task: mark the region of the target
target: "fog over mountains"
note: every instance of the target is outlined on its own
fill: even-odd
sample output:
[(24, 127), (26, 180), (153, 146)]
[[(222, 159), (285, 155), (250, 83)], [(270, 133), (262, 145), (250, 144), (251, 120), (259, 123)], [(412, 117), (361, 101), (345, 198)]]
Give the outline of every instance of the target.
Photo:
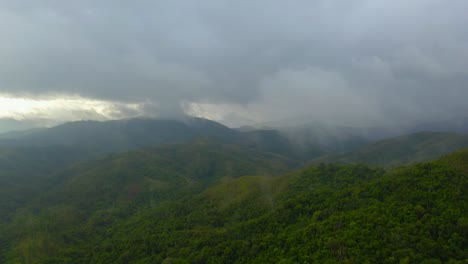
[(72, 4), (50, 0), (40, 1), (0, 2), (1, 30), (5, 42), (0, 48), (0, 118), (14, 118), (25, 122), (37, 120), (55, 124), (75, 120), (90, 120), (117, 119), (137, 116), (173, 118), (185, 114), (208, 118), (234, 127), (306, 116), (309, 122), (321, 122), (350, 126), (376, 126), (428, 122), (466, 117), (468, 107), (464, 99), (468, 97), (468, 36), (465, 26), (468, 22), (465, 14), (468, 4), (464, 1), (422, 0), (410, 1), (355, 1), (348, 3), (321, 0), (288, 2), (254, 1), (173, 1), (166, 3), (141, 0), (124, 3), (85, 1)]
[[(367, 145), (376, 142), (377, 146), (382, 142), (381, 146), (375, 150), (378, 157), (386, 154), (380, 152), (388, 147), (399, 151), (395, 158), (400, 161), (404, 155), (409, 155), (408, 162), (423, 160), (437, 157), (443, 154), (466, 146), (466, 139), (464, 135), (468, 133), (468, 124), (465, 119), (421, 124), (407, 127), (361, 127), (333, 126), (318, 122), (288, 127), (244, 127), (237, 129), (229, 128), (217, 122), (201, 118), (186, 116), (178, 119), (165, 119), (135, 118), (107, 121), (75, 121), (53, 127), (12, 132), (0, 134), (0, 147), (65, 147), (76, 148), (92, 157), (101, 154), (116, 152), (123, 152), (148, 147), (179, 143), (188, 143), (194, 140), (203, 139), (225, 144), (234, 144), (253, 149), (272, 153), (306, 162), (328, 154), (345, 153), (363, 148), (364, 153)], [(423, 155), (419, 158), (413, 157), (417, 151), (428, 152), (433, 154)], [(383, 161), (378, 165), (385, 165), (391, 161)], [(367, 158), (355, 160), (365, 163)], [(396, 140), (383, 143), (390, 138)], [(351, 156), (355, 159), (356, 153), (352, 152)], [(336, 163), (341, 159), (333, 158)], [(407, 153), (403, 153), (403, 149), (407, 149)], [(422, 143), (422, 149), (417, 145)]]
[(466, 232), (468, 151), (468, 135), (449, 132), (421, 132), (377, 140), (394, 131), (344, 127), (306, 126), (278, 130), (264, 129), (232, 129), (208, 119), (187, 117), (178, 120), (138, 118), (109, 121), (77, 121), (50, 128), (3, 134), (0, 139), (0, 262), (5, 263), (81, 263), (138, 262), (142, 263), (175, 262), (269, 263), (272, 259), (293, 262), (346, 263), (351, 261), (400, 262), (404, 260), (464, 263), (468, 255), (466, 248)]

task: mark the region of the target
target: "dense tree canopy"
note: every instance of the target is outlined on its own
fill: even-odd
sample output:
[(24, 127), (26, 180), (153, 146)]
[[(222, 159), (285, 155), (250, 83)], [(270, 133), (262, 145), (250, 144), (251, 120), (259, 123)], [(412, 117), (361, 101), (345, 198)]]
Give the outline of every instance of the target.
[[(414, 164), (387, 170), (359, 165), (329, 165), (321, 164), (279, 176), (271, 176), (275, 170), (285, 170), (287, 166), (280, 167), (281, 159), (238, 152), (230, 146), (220, 147), (200, 142), (205, 148), (195, 145), (170, 151), (142, 151), (110, 157), (71, 168), (75, 173), (65, 172), (69, 177), (26, 207), (16, 212), (11, 222), (2, 226), (2, 261), (8, 263), (336, 263), (464, 263), (468, 260), (468, 200), (467, 194), (468, 151), (461, 151), (432, 162)], [(178, 161), (166, 157), (161, 153), (171, 153), (179, 157)], [(265, 176), (245, 176), (249, 172)], [(211, 153), (194, 157), (194, 153), (205, 153)], [(235, 158), (241, 153), (246, 159)], [(180, 185), (170, 179), (185, 183)], [(232, 177), (223, 177), (230, 172)]]

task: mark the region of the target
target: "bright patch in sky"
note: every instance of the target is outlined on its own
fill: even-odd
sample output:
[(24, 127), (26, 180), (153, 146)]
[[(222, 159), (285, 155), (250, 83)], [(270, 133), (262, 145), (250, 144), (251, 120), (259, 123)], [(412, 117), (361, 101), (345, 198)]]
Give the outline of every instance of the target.
[(0, 118), (10, 118), (20, 120), (29, 119), (33, 118), (38, 119), (71, 120), (88, 119), (96, 119), (101, 120), (125, 117), (130, 114), (138, 115), (139, 109), (139, 104), (127, 104), (77, 97), (70, 97), (43, 99), (36, 99), (13, 97), (6, 95), (0, 95)]

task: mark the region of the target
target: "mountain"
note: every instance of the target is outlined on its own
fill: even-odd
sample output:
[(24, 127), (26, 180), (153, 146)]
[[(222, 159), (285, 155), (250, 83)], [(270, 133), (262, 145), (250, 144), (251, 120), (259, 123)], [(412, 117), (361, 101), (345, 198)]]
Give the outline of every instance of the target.
[[(42, 196), (32, 205), (18, 212), (6, 235), (13, 243), (4, 254), (4, 263), (256, 263), (465, 263), (468, 258), (467, 242), (468, 228), (468, 202), (466, 194), (468, 190), (468, 150), (459, 151), (432, 162), (410, 165), (389, 170), (368, 167), (364, 165), (318, 165), (276, 177), (263, 176), (223, 177), (228, 169), (236, 167), (222, 163), (218, 181), (203, 191), (162, 200), (154, 196), (166, 188), (179, 191), (181, 186), (160, 183), (167, 181), (165, 172), (158, 169), (168, 161), (152, 150), (145, 150), (110, 157), (82, 165), (54, 190)], [(172, 171), (180, 179), (203, 179), (208, 170), (184, 169), (198, 163), (190, 159), (181, 159), (180, 166), (169, 164), (167, 172)], [(247, 158), (240, 168), (264, 164), (268, 171), (275, 168), (266, 160), (262, 163)], [(229, 148), (233, 146), (211, 146), (207, 149)], [(227, 162), (224, 157), (218, 162)], [(206, 155), (210, 160), (214, 155)]]
[(201, 118), (187, 117), (181, 120), (161, 119), (145, 119), (139, 118), (101, 122), (95, 121), (83, 121), (71, 122), (51, 128), (7, 135), (0, 138), (0, 146), (65, 146), (78, 147), (91, 153), (106, 153), (126, 151), (146, 147), (168, 144), (190, 142), (191, 140), (203, 138), (223, 143), (247, 146), (263, 151), (267, 151), (300, 159), (309, 159), (311, 155), (315, 157), (323, 152), (316, 145), (312, 151), (311, 147), (305, 148), (300, 148), (279, 132), (272, 130), (263, 130), (243, 132), (229, 128), (216, 122)]
[(371, 143), (355, 150), (342, 154), (333, 154), (313, 160), (313, 163), (359, 163), (377, 166), (392, 166), (423, 161), (432, 160), (455, 150), (468, 147), (468, 135), (463, 135), (454, 133), (438, 132), (421, 132), (383, 140)]
[(423, 131), (468, 133), (468, 119), (460, 119), (396, 127), (358, 127), (336, 126), (318, 122), (305, 123), (301, 125), (295, 126), (272, 128), (263, 128), (245, 127), (237, 129), (231, 129), (219, 123), (207, 119), (187, 117), (178, 120), (162, 119), (136, 118), (101, 122), (97, 121), (81, 121), (71, 122), (50, 128), (34, 129), (0, 134), (0, 146), (76, 146), (89, 149), (102, 153), (108, 153), (116, 151), (126, 151), (143, 147), (186, 142), (198, 138), (207, 138), (225, 143), (249, 145), (273, 151), (277, 154), (299, 156), (305, 159), (332, 152), (343, 152), (353, 150), (373, 141), (396, 136)]
[(29, 146), (52, 146), (56, 145), (65, 146), (77, 146), (93, 148), (99, 148), (103, 150), (114, 151), (119, 151), (133, 149), (150, 146), (188, 141), (198, 137), (206, 137), (213, 140), (230, 141), (236, 141), (239, 136), (236, 132), (218, 123), (209, 120), (198, 118), (187, 118), (183, 120), (159, 119), (147, 119), (139, 118), (119, 120), (115, 120), (103, 122), (95, 121), (79, 121), (66, 123), (61, 125), (12, 138), (0, 141), (0, 145)]
[[(196, 118), (188, 118), (183, 120), (128, 119), (105, 122), (89, 121), (71, 122), (56, 127), (3, 134), (0, 141), (0, 219), (8, 219), (11, 213), (31, 200), (50, 186), (50, 180), (58, 172), (68, 166), (83, 161), (92, 159), (102, 155), (116, 152), (120, 153), (141, 148), (178, 143), (187, 143), (202, 139), (208, 139), (213, 142), (238, 145), (240, 149), (248, 150), (252, 153), (259, 153), (259, 158), (267, 154), (261, 152), (271, 152), (273, 156), (277, 155), (288, 156), (283, 158), (298, 164), (311, 155), (320, 155), (313, 152), (309, 153), (303, 152), (291, 144), (286, 138), (276, 131), (265, 130), (242, 133), (209, 120)], [(243, 152), (237, 154), (241, 157), (247, 156), (252, 160), (256, 160), (255, 155), (247, 155)], [(178, 161), (181, 157), (177, 155), (171, 158)], [(227, 157), (228, 160), (237, 160), (232, 157)], [(193, 157), (198, 155), (194, 150)], [(250, 173), (257, 172), (253, 169)]]

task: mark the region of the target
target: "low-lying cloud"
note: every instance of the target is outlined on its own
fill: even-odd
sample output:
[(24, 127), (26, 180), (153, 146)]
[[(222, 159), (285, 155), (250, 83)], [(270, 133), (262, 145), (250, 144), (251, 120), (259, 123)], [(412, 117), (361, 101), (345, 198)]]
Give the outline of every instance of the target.
[(468, 15), (468, 2), (461, 0), (400, 0), (352, 1), (324, 0), (274, 1), (262, 0), (252, 1), (186, 0), (164, 1), (83, 1), (73, 2), (53, 0), (39, 1), (22, 0), (0, 2), (0, 31), (3, 40), (0, 46), (0, 92), (15, 97), (38, 99), (64, 98), (72, 96), (114, 103), (116, 107), (129, 104), (140, 105), (135, 112), (124, 107), (122, 113), (158, 116), (176, 116), (186, 112), (217, 118), (233, 125), (304, 116), (314, 120), (348, 123), (402, 122), (459, 117), (468, 112), (468, 105), (463, 98), (468, 98)]

